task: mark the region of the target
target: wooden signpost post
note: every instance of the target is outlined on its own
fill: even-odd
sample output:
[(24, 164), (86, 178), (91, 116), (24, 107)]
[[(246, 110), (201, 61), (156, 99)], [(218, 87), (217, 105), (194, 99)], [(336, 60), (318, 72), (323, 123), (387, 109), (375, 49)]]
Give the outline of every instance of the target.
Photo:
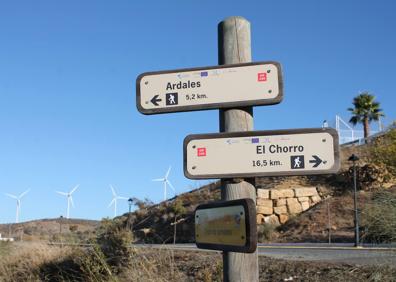
[(223, 273), (224, 281), (244, 281), (255, 282), (259, 281), (257, 246), (257, 235), (255, 217), (256, 190), (253, 176), (300, 175), (335, 173), (340, 168), (338, 136), (334, 129), (309, 129), (266, 131), (253, 131), (253, 106), (278, 104), (283, 99), (283, 82), (280, 64), (276, 62), (261, 62), (251, 63), (250, 23), (242, 17), (230, 17), (218, 24), (218, 54), (219, 66), (145, 73), (138, 76), (136, 84), (136, 100), (138, 110), (144, 114), (156, 114), (211, 109), (219, 109), (219, 133), (194, 135), (187, 136), (184, 142), (184, 172), (187, 177), (193, 179), (221, 178), (221, 202), (198, 206), (195, 215), (196, 244), (200, 248), (223, 250)]
[[(250, 23), (245, 19), (241, 17), (230, 17), (219, 23), (218, 28), (218, 60), (220, 65), (251, 62), (251, 46)], [(257, 250), (253, 253), (249, 253), (223, 252), (223, 273), (224, 281), (250, 281), (254, 282), (259, 281), (258, 255)], [(219, 113), (220, 132), (253, 131), (253, 107), (239, 108), (221, 109)], [(256, 190), (254, 184), (254, 179), (247, 179), (242, 178), (238, 179), (221, 179), (221, 199), (225, 201), (246, 198), (251, 199), (256, 204)]]

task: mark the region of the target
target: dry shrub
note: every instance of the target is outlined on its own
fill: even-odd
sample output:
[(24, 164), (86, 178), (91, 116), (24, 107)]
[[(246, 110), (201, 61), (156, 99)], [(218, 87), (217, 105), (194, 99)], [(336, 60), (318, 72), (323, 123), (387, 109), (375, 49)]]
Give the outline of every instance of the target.
[(362, 212), (362, 221), (364, 233), (363, 238), (366, 242), (381, 243), (387, 243), (396, 242), (396, 194), (391, 192), (386, 191), (382, 191), (374, 194), (372, 203), (365, 206)]

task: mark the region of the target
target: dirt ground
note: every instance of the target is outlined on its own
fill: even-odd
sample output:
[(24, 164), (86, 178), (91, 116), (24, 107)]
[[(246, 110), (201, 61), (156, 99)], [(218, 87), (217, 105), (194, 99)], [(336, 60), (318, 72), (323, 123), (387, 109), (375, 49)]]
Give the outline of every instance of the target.
[[(290, 261), (259, 257), (259, 281), (319, 281), (323, 282), (346, 281), (396, 281), (396, 267), (378, 265), (374, 266), (363, 266), (340, 263), (336, 263), (301, 261)], [(216, 253), (197, 253), (175, 252), (175, 263), (179, 271), (183, 272), (188, 277), (186, 281), (222, 281), (222, 259), (220, 254)]]

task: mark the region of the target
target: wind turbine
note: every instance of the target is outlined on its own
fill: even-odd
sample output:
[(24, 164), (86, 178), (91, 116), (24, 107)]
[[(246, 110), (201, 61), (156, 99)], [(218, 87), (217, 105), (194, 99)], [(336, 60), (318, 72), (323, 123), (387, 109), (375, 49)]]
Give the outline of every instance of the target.
[(76, 191), (79, 186), (79, 184), (78, 183), (69, 193), (65, 192), (55, 191), (59, 194), (67, 197), (67, 214), (66, 218), (69, 219), (70, 203), (74, 208), (74, 203), (72, 198), (72, 194)]
[(16, 195), (6, 193), (5, 195), (7, 195), (9, 197), (16, 199), (16, 223), (19, 223), (19, 219), (21, 204), (21, 199), (31, 190), (29, 189), (27, 190), (18, 196), (14, 196)]
[(114, 217), (116, 217), (117, 213), (117, 200), (121, 199), (124, 200), (128, 200), (128, 198), (119, 196), (116, 194), (115, 190), (111, 184), (110, 187), (111, 188), (113, 197), (111, 202), (110, 203), (108, 207), (109, 207), (114, 204)]
[(151, 180), (154, 181), (163, 182), (164, 184), (164, 202), (167, 198), (167, 185), (169, 185), (175, 193), (175, 188), (173, 186), (170, 182), (168, 178), (171, 168), (171, 165), (163, 178), (155, 179)]

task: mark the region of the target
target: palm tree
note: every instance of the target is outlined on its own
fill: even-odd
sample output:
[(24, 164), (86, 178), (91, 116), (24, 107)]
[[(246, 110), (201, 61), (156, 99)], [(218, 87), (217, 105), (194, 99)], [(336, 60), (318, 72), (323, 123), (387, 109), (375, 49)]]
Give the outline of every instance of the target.
[(351, 124), (355, 125), (362, 122), (364, 130), (364, 138), (368, 137), (370, 133), (369, 123), (374, 120), (374, 121), (378, 121), (381, 116), (384, 116), (382, 109), (379, 108), (380, 106), (379, 102), (374, 101), (376, 97), (372, 95), (367, 91), (361, 93), (353, 99), (354, 108), (348, 108), (348, 111), (351, 111), (352, 115), (353, 115), (349, 121)]

